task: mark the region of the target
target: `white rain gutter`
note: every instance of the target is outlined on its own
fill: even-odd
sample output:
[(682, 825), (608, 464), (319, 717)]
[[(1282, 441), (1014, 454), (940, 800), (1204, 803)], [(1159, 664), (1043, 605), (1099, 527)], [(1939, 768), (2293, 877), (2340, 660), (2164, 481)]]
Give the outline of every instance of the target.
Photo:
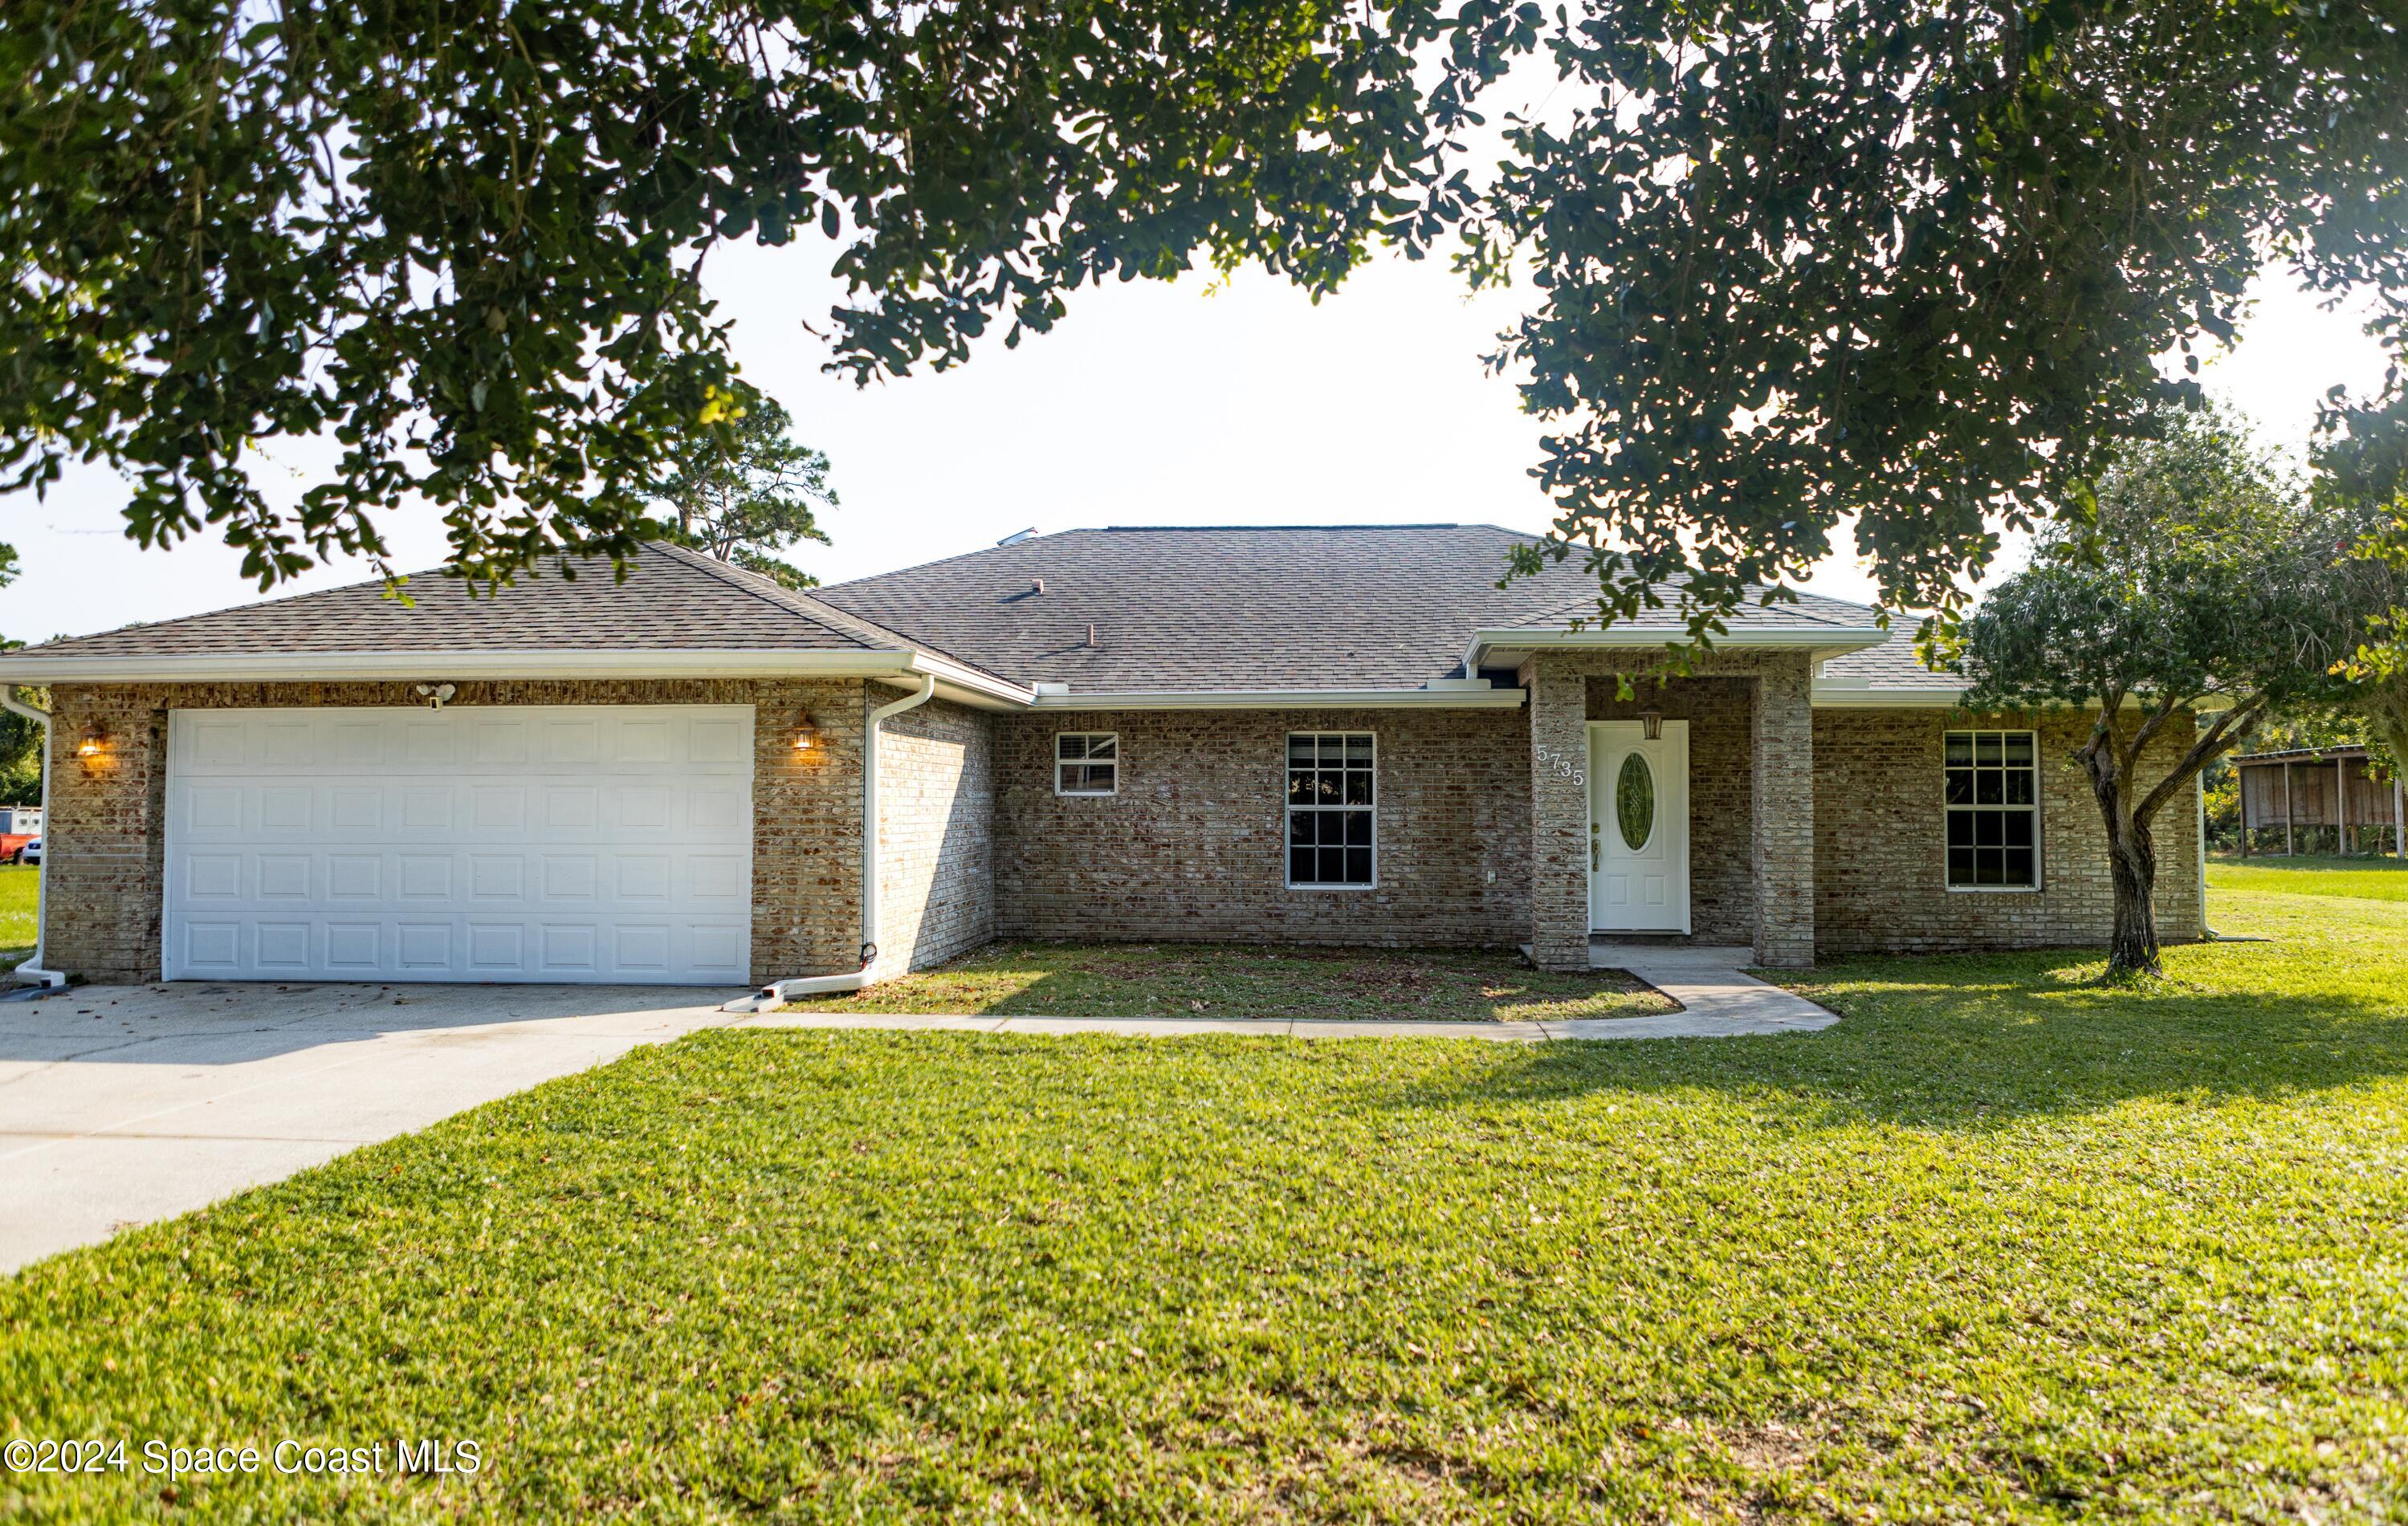
[(1381, 709), (1387, 708), (1497, 709), (1520, 707), (1527, 697), (1525, 690), (1439, 679), (1426, 688), (1404, 689), (1227, 691), (1079, 691), (1053, 684), (1039, 684), (1031, 706), (1038, 710), (1181, 710), (1313, 708)]
[(36, 722), (42, 732), (40, 792), (43, 810), (43, 835), (45, 851), (36, 868), (36, 938), (33, 952), (14, 972), (17, 977), (37, 978), (45, 988), (60, 988), (67, 984), (66, 974), (43, 967), (48, 906), (48, 897), (43, 892), (49, 857), (48, 781), (50, 765), (50, 715), (19, 699), (15, 683), (0, 684), (0, 707)]
[[(1475, 630), (1464, 655), (1465, 673), (1477, 673), (1488, 652), (1572, 649), (1659, 649), (1684, 643), (1686, 629), (1613, 625), (1601, 628), (1487, 628)], [(1712, 636), (1710, 649), (1802, 649), (1824, 654), (1859, 650), (1886, 644), (1892, 632), (1880, 627), (1848, 627), (1816, 624), (1785, 625), (1746, 624)]]
[(799, 995), (854, 992), (872, 983), (879, 929), (878, 809), (879, 740), (883, 720), (926, 703), (935, 695), (936, 680), (933, 675), (924, 675), (917, 692), (870, 710), (866, 720), (863, 759), (862, 846), (862, 941), (859, 970), (845, 975), (786, 978), (767, 983), (755, 995), (725, 1004), (722, 1010), (733, 1012), (770, 1011)]
[(382, 651), (93, 656), (0, 654), (0, 682), (48, 684), (63, 682), (193, 682), (364, 679), (769, 677), (932, 677), (965, 702), (991, 708), (1025, 708), (1032, 698), (1031, 690), (926, 652), (738, 649)]

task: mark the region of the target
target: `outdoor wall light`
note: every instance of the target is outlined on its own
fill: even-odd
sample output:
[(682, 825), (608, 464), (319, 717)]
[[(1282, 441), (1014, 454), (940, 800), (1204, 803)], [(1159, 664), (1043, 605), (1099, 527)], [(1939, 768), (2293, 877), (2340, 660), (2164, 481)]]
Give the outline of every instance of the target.
[(1660, 740), (1664, 717), (1659, 710), (1649, 708), (1641, 712), (1640, 717), (1644, 738), (1649, 741)]
[(109, 740), (108, 734), (99, 721), (95, 720), (87, 726), (77, 748), (78, 756), (86, 759), (95, 759), (103, 755), (107, 749)]
[(818, 748), (821, 738), (820, 730), (810, 717), (805, 712), (796, 729), (793, 745), (796, 751), (809, 751)]

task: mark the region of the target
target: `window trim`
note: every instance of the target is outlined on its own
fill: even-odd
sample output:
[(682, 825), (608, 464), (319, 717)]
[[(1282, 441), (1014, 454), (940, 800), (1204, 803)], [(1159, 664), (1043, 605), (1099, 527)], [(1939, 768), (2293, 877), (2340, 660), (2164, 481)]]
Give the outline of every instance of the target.
[[(1380, 886), (1380, 839), (1378, 814), (1382, 794), (1380, 783), (1380, 748), (1377, 731), (1369, 729), (1286, 731), (1282, 736), (1277, 780), (1283, 809), (1278, 845), (1283, 887), (1290, 891), (1346, 893), (1377, 890)], [(1371, 742), (1372, 797), (1368, 806), (1296, 806), (1289, 798), (1290, 752), (1297, 737), (1351, 736), (1366, 735)], [(1299, 811), (1320, 814), (1350, 810), (1364, 810), (1370, 819), (1371, 877), (1364, 883), (1310, 881), (1298, 882), (1293, 878), (1290, 849), (1293, 817)]]
[[(2045, 890), (2048, 857), (2046, 849), (2039, 733), (2034, 728), (1999, 727), (1943, 727), (1940, 734), (1942, 816), (1940, 849), (1942, 889), (1948, 893), (2000, 894), (2036, 894)], [(2028, 885), (1955, 884), (1949, 875), (1947, 823), (1956, 811), (2000, 811), (2028, 810), (2032, 820), (2033, 882)], [(2032, 744), (2033, 799), (2028, 807), (2002, 804), (1953, 806), (1946, 801), (1947, 741), (1954, 734), (1974, 737), (1977, 755), (1979, 735), (2028, 736)]]
[[(1052, 769), (1054, 796), (1058, 798), (1110, 798), (1117, 795), (1122, 756), (1118, 749), (1118, 732), (1058, 732), (1054, 734)], [(1063, 771), (1066, 762), (1086, 765), (1092, 761), (1087, 758), (1066, 760), (1061, 755), (1063, 740), (1069, 737), (1084, 737), (1092, 744), (1096, 739), (1110, 740), (1113, 745), (1113, 753), (1110, 761), (1112, 770), (1112, 787), (1107, 790), (1068, 790), (1063, 787)]]

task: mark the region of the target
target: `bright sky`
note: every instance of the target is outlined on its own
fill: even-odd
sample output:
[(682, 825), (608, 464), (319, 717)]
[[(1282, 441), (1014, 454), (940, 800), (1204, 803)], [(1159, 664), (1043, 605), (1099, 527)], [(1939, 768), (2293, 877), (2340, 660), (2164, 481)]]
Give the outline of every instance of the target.
[[(824, 518), (834, 547), (799, 549), (794, 559), (829, 583), (975, 549), (1030, 525), (1043, 532), (1107, 524), (1454, 521), (1543, 528), (1548, 506), (1528, 475), (1541, 426), (1522, 414), (1510, 383), (1484, 375), (1478, 359), (1529, 292), (1508, 290), (1469, 297), (1441, 263), (1384, 259), (1317, 307), (1280, 280), (1248, 272), (1216, 292), (1200, 276), (1174, 285), (1140, 282), (1079, 293), (1064, 324), (1011, 351), (992, 343), (966, 368), (860, 390), (817, 370), (824, 350), (800, 324), (820, 319), (838, 293), (824, 275), (824, 249), (730, 250), (713, 256), (712, 292), (737, 321), (737, 351), (745, 375), (790, 406), (798, 437), (829, 452), (842, 506)], [(265, 596), (239, 577), (237, 556), (210, 539), (144, 551), (122, 537), (122, 487), (105, 471), (76, 472), (46, 500), (0, 496), (0, 537), (20, 549), (26, 575), (0, 595), (0, 635), (34, 641), (208, 610)], [(2379, 383), (2383, 356), (2350, 316), (2324, 313), (2275, 278), (2237, 349), (2211, 365), (2208, 382), (2258, 421), (2269, 440), (2303, 443), (2325, 389)], [(439, 516), (421, 509), (387, 526), (403, 566), (432, 567), (445, 553)], [(307, 444), (277, 447), (267, 479), (280, 496), (295, 497), (331, 453)], [(1870, 583), (1844, 550), (1818, 568), (1808, 587), (1842, 598), (1869, 599)], [(354, 564), (323, 569), (279, 592), (332, 586), (365, 576)]]

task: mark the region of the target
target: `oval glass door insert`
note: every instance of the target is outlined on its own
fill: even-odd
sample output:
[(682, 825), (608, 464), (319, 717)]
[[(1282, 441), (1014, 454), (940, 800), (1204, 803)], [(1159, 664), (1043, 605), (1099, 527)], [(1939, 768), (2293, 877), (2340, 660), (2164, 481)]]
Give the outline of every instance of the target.
[(1642, 754), (1634, 752), (1627, 755), (1619, 771), (1615, 789), (1618, 832), (1628, 849), (1635, 851), (1643, 848), (1650, 839), (1656, 812), (1656, 793), (1651, 771)]

